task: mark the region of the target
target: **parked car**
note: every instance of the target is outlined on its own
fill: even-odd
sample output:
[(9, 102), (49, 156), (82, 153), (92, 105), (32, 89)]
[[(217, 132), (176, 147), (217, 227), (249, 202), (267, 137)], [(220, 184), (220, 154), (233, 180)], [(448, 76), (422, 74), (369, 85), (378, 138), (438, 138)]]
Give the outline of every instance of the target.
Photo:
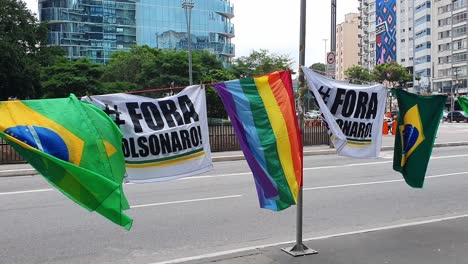
[(446, 119), (445, 117), (445, 121), (452, 122), (452, 120), (455, 122), (468, 122), (468, 116), (461, 111), (453, 111), (448, 113)]
[(447, 120), (447, 116), (449, 112), (450, 111), (444, 110), (443, 109), (443, 113), (442, 120), (445, 121)]

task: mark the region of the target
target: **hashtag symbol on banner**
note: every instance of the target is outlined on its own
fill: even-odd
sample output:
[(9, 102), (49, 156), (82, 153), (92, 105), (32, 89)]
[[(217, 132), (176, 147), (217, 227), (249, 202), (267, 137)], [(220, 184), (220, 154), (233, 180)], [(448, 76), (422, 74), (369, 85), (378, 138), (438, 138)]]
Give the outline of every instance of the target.
[(328, 103), (328, 99), (330, 96), (330, 88), (326, 88), (326, 91), (324, 92), (325, 89), (322, 85), (318, 90), (322, 98), (326, 105)]
[(117, 125), (118, 126), (125, 124), (125, 120), (120, 119), (121, 112), (118, 111), (118, 109), (117, 105), (114, 105), (114, 109), (110, 109), (109, 107), (110, 106), (106, 104), (104, 111), (107, 115), (115, 115), (115, 119), (114, 121)]

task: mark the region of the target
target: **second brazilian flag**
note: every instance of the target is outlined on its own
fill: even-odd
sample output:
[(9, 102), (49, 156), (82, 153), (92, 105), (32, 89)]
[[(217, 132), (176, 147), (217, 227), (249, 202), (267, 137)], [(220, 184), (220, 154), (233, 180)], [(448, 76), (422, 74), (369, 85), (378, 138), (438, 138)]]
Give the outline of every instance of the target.
[(395, 171), (401, 172), (407, 184), (415, 188), (422, 188), (428, 164), (441, 118), (444, 105), (447, 97), (442, 95), (424, 96), (410, 93), (400, 89), (394, 89), (393, 92), (398, 101), (399, 112), (397, 128), (395, 139), (393, 165)]

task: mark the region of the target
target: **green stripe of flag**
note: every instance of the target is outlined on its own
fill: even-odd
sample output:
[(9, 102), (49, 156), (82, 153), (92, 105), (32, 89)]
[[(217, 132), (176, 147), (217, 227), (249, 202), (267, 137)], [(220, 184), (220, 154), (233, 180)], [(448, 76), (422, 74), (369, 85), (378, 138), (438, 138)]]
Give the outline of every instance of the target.
[(265, 106), (258, 92), (257, 86), (252, 78), (245, 79), (239, 79), (244, 93), (250, 102), (250, 106), (253, 116), (255, 125), (264, 151), (268, 173), (269, 173), (276, 183), (278, 189), (280, 200), (277, 200), (277, 205), (279, 210), (285, 209), (295, 202), (286, 179), (279, 157), (277, 150), (276, 138), (273, 132)]

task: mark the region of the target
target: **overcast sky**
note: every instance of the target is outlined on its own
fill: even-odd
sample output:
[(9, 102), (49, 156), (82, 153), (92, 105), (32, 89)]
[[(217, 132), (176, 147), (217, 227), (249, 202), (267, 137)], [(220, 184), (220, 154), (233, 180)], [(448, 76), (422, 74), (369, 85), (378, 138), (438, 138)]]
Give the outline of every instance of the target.
[[(236, 57), (246, 56), (253, 50), (266, 49), (273, 53), (284, 55), (289, 55), (295, 62), (293, 69), (298, 67), (299, 47), (300, 0), (230, 0), (234, 7), (235, 17), (232, 21), (235, 26), (235, 31), (236, 37), (232, 40), (236, 46)], [(323, 39), (328, 39), (327, 44), (327, 50), (329, 50), (330, 42), (330, 4), (331, 0), (308, 0), (307, 5), (306, 46), (306, 65), (309, 66), (316, 62), (325, 62), (325, 43)], [(343, 22), (345, 13), (357, 12), (357, 8), (359, 3), (357, 0), (338, 0), (337, 11), (337, 23)], [(29, 7), (37, 13), (37, 0), (26, 0)]]

